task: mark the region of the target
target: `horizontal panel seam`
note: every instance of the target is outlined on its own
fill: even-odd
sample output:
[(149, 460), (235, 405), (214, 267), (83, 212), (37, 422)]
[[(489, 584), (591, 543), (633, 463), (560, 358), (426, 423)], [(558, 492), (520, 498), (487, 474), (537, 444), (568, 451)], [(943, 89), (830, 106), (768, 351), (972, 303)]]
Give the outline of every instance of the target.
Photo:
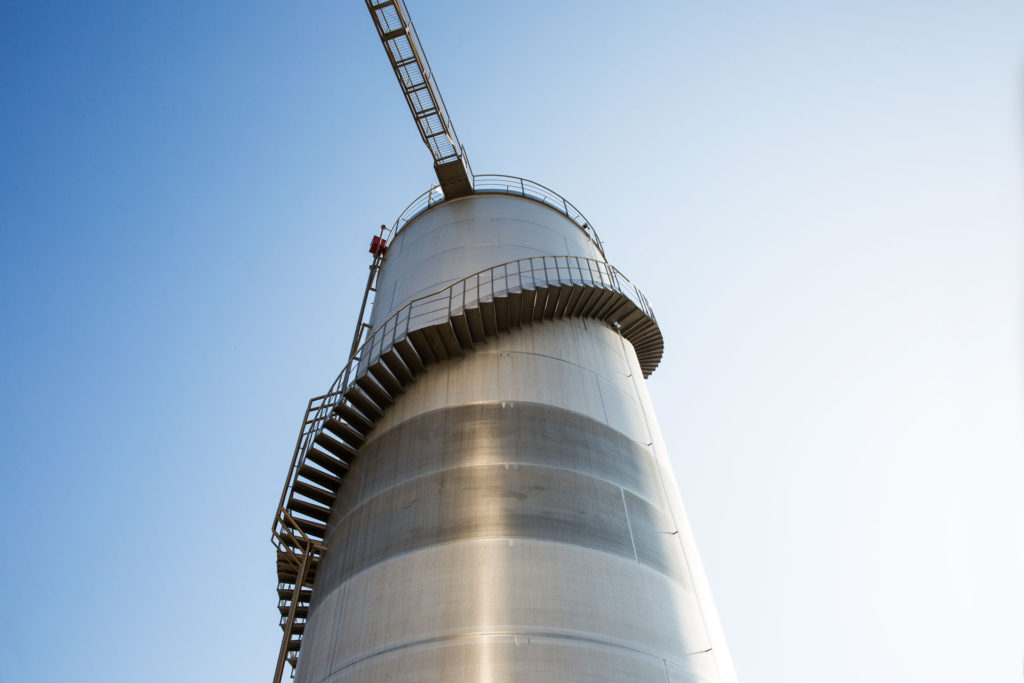
[[(420, 552), (461, 543), (473, 543), (516, 540), (539, 544), (549, 544), (569, 547), (623, 559), (631, 566), (644, 568), (649, 571), (673, 581), (685, 592), (697, 599), (695, 591), (689, 586), (671, 574), (643, 561), (636, 561), (632, 554), (625, 554), (601, 548), (547, 538), (512, 536), (501, 536), (489, 537), (480, 536), (441, 541), (401, 551), (366, 565), (332, 585), (327, 595), (337, 590), (363, 573), (389, 562)], [(316, 595), (317, 604), (310, 606), (309, 615), (311, 616), (318, 610), (326, 596)]]
[(628, 487), (599, 476), (562, 466), (534, 463), (512, 462), (488, 462), (452, 466), (425, 472), (382, 489), (361, 501), (350, 509), (338, 521), (332, 521), (328, 533), (345, 521), (353, 514), (377, 498), (398, 488), (439, 473), (483, 467), (506, 466), (506, 469), (512, 466), (519, 468), (540, 468), (575, 473), (606, 484), (614, 488), (628, 491), (642, 501), (667, 515), (666, 511), (653, 504), (644, 496)]
[[(492, 631), (474, 633), (448, 634), (419, 640), (379, 649), (372, 653), (351, 658), (330, 672), (330, 677), (344, 670), (373, 658), (395, 653), (404, 650), (438, 644), (494, 637), (519, 637), (581, 642), (590, 645), (596, 645), (612, 649), (623, 650), (651, 658), (660, 662), (664, 661), (685, 670), (690, 668), (672, 657), (611, 640), (588, 636), (578, 633), (564, 633), (553, 631)], [(709, 653), (712, 649), (708, 649), (682, 654), (687, 658)]]

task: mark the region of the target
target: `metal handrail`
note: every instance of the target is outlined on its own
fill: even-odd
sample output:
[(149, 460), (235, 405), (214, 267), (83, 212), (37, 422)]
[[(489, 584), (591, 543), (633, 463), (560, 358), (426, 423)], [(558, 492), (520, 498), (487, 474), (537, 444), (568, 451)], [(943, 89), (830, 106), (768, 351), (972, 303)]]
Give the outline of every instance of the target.
[[(574, 222), (597, 247), (601, 254), (605, 256), (603, 245), (596, 231), (583, 214), (577, 208), (556, 192), (541, 184), (521, 177), (493, 174), (474, 175), (474, 194), (506, 194), (520, 196), (538, 201), (564, 214)], [(402, 212), (391, 228), (391, 234), (396, 234), (415, 217), (445, 200), (440, 187), (435, 185), (412, 201)]]

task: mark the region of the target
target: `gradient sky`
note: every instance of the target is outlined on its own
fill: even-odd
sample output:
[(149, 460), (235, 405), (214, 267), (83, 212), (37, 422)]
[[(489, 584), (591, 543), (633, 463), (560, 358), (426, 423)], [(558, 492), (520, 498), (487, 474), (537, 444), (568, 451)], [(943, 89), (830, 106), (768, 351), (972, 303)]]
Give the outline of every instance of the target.
[[(616, 266), (645, 289), (668, 342), (664, 361), (649, 383), (740, 678), (743, 682), (1020, 682), (1024, 655), (1024, 437), (1022, 433), (1022, 98), (1024, 5), (1018, 2), (540, 2), (409, 1), (410, 9), (475, 172), (523, 175), (560, 191), (590, 218)], [(366, 274), (369, 235), (431, 184), (433, 172), (362, 2), (320, 1), (239, 3), (0, 2), (0, 510), (8, 531), (0, 569), (7, 596), (0, 622), (0, 682), (267, 681), (279, 643), (270, 525), (306, 401), (327, 388), (345, 359)]]

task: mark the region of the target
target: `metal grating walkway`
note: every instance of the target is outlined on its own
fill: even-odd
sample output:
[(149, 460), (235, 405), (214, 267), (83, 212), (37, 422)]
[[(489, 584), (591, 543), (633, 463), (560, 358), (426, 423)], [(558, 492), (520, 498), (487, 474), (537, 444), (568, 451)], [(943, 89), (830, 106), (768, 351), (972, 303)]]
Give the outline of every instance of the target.
[(407, 103), (423, 140), (433, 156), (435, 171), (445, 197), (449, 199), (473, 193), (473, 179), (464, 150), (460, 144), (403, 0), (365, 0)]

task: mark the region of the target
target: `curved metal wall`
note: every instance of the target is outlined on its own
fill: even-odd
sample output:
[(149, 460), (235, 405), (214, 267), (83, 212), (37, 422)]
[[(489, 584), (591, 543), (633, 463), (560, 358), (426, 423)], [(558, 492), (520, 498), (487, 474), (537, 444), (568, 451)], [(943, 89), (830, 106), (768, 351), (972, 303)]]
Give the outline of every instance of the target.
[[(328, 524), (327, 551), (318, 572), (297, 675), (299, 683), (370, 681), (732, 681), (734, 676), (633, 347), (608, 325), (588, 319), (550, 320), (504, 334), (464, 356), (433, 366), (396, 400), (371, 433), (342, 486)], [(508, 197), (471, 197), (442, 205), (411, 222), (396, 239), (381, 275), (397, 295), (379, 298), (378, 321), (412, 297), (497, 262), (556, 249), (591, 257), (593, 247), (575, 224), (540, 204)], [(529, 221), (535, 227), (517, 239), (528, 244), (488, 243), (507, 219), (483, 220), (488, 211)], [(453, 218), (468, 215), (480, 230), (462, 230)], [(417, 243), (428, 265), (416, 261)], [(460, 237), (438, 238), (449, 230)]]

